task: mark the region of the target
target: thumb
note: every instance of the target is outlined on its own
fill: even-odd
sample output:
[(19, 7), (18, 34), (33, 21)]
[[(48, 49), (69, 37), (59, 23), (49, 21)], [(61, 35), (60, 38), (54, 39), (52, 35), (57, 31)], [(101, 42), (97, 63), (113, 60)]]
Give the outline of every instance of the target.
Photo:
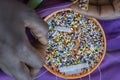
[(41, 44), (46, 45), (47, 45), (48, 41), (47, 37), (48, 35), (48, 26), (46, 22), (45, 22), (40, 18), (36, 15), (34, 17), (33, 15), (31, 19), (30, 17), (30, 19), (25, 21), (25, 26), (30, 28), (30, 30), (32, 34)]

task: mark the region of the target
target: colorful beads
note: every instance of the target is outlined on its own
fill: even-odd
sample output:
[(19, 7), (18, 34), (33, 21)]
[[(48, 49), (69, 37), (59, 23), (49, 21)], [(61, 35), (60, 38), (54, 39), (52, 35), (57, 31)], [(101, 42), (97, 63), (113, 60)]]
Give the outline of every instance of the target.
[(83, 10), (88, 10), (89, 0), (79, 0), (79, 8)]
[[(48, 42), (47, 51), (46, 51), (48, 54), (46, 58), (46, 65), (50, 68), (63, 74), (67, 75), (68, 72), (64, 72), (64, 70), (66, 67), (76, 67), (75, 70), (77, 67), (75, 66), (79, 65), (83, 65), (84, 66), (78, 69), (80, 69), (79, 74), (81, 74), (87, 72), (93, 68), (101, 59), (103, 54), (104, 48), (104, 38), (101, 30), (97, 24), (92, 18), (82, 15), (79, 14), (79, 13), (69, 10), (65, 10), (67, 11), (62, 11), (55, 14), (50, 18), (49, 18), (47, 22), (49, 26), (48, 39), (49, 40)], [(74, 74), (75, 71), (74, 70), (72, 74)], [(65, 70), (66, 71), (68, 71), (69, 70)], [(71, 75), (70, 73), (69, 75)], [(60, 71), (61, 70), (63, 71)]]

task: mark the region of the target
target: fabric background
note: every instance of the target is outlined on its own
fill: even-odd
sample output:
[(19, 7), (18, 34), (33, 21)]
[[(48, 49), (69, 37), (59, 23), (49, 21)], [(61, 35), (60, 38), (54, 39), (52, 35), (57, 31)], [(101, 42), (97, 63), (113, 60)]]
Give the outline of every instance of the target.
[[(107, 40), (107, 52), (104, 59), (98, 68), (93, 72), (89, 75), (85, 77), (78, 79), (73, 79), (76, 80), (120, 80), (120, 59), (119, 61), (120, 57), (120, 19), (117, 19), (113, 20), (99, 20), (99, 21), (101, 24), (105, 32)], [(44, 17), (53, 12), (60, 9), (67, 8), (69, 7), (69, 2), (64, 0), (44, 0), (41, 4), (36, 10), (36, 11), (40, 17), (44, 18)], [(67, 80), (65, 79), (64, 79), (57, 77), (49, 72), (43, 67), (38, 74), (36, 78), (36, 80)], [(1, 71), (0, 72), (0, 80), (15, 80), (15, 79), (10, 77)], [(25, 2), (28, 0), (22, 0), (21, 1)]]

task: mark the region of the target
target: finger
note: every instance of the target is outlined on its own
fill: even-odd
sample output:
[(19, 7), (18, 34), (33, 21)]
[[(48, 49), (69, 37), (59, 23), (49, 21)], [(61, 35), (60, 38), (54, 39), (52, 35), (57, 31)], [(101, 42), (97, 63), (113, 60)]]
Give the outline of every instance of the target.
[(120, 15), (120, 0), (116, 0), (112, 1), (114, 7), (116, 12)]
[(43, 66), (41, 65), (44, 65), (45, 57), (45, 50), (38, 51), (35, 49), (31, 47), (28, 47), (27, 45), (23, 45), (25, 46), (22, 46), (22, 48), (19, 48), (19, 52), (18, 56), (20, 60), (30, 66), (30, 67), (39, 69)]
[(0, 68), (3, 72), (12, 77), (14, 76), (10, 73), (9, 69), (7, 69), (7, 67), (5, 65), (1, 64), (0, 65), (1, 68)]
[(32, 78), (35, 78), (40, 70), (41, 69), (37, 69), (31, 68), (30, 71)]
[(92, 5), (98, 5), (96, 4), (102, 5), (106, 5), (110, 4), (109, 0), (89, 0), (89, 3)]
[(25, 23), (27, 28), (28, 26), (31, 30), (31, 31), (36, 38), (43, 44), (46, 45), (48, 42), (47, 36), (48, 32), (48, 26), (46, 22), (45, 22), (35, 14), (31, 14), (34, 15), (28, 19), (30, 20), (27, 19)]
[(32, 78), (26, 65), (22, 63), (23, 64), (21, 64), (16, 67), (14, 67), (14, 71), (12, 68), (12, 71), (11, 71), (14, 77), (18, 80), (32, 80)]
[(105, 5), (103, 6), (99, 6), (101, 7), (101, 11), (100, 9), (99, 14), (100, 14), (102, 18), (109, 17), (107, 18), (111, 17), (115, 17), (116, 13), (115, 15), (115, 10), (113, 6), (111, 5)]
[[(15, 80), (31, 80), (31, 75), (30, 77), (29, 69), (26, 67), (28, 66), (26, 66), (22, 63), (21, 63), (16, 59), (13, 57), (12, 60), (10, 60), (13, 62), (9, 62), (12, 64), (6, 64), (7, 68), (12, 76), (15, 78), (17, 79)], [(13, 60), (15, 59), (17, 61), (12, 61)]]
[(6, 46), (7, 47), (7, 51), (4, 52), (7, 52), (2, 55), (1, 56), (1, 61), (0, 62), (1, 62), (0, 66), (3, 64), (2, 68), (3, 67), (2, 69), (5, 71), (7, 72), (5, 73), (9, 73), (8, 74), (13, 76), (14, 77), (18, 80), (31, 80), (31, 77), (29, 73), (29, 69), (22, 63), (20, 63), (19, 57), (17, 55), (16, 51), (20, 51), (18, 50), (17, 49), (18, 48), (19, 48), (17, 45), (16, 49), (15, 49), (14, 47), (15, 50), (12, 50), (13, 46), (12, 48), (10, 48)]

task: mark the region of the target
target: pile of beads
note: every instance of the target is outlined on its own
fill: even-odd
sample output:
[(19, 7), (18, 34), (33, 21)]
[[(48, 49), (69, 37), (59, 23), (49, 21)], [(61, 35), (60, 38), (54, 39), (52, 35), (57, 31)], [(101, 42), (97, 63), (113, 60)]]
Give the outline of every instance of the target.
[(58, 12), (57, 13), (53, 15), (48, 19), (47, 18), (47, 22), (49, 26), (48, 38), (49, 42), (48, 43), (47, 50), (46, 65), (52, 70), (64, 75), (73, 75), (78, 74), (83, 75), (81, 74), (86, 73), (93, 69), (101, 60), (104, 54), (104, 49), (106, 45), (105, 44), (105, 40), (101, 29), (97, 23), (90, 17), (85, 16), (71, 10), (66, 10)]
[(88, 10), (89, 0), (79, 0), (79, 8), (83, 10)]
[(89, 0), (71, 0), (72, 2), (72, 4), (74, 4), (78, 3), (79, 5), (78, 4), (79, 9), (87, 11), (88, 9), (89, 4)]

